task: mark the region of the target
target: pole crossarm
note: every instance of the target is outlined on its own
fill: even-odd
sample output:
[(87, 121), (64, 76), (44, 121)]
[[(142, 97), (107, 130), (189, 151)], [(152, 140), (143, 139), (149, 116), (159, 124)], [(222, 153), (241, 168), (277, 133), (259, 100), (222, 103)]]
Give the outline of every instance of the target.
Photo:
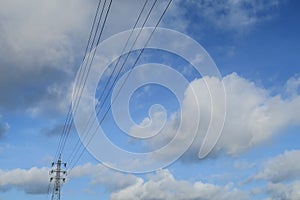
[(61, 156), (59, 156), (59, 158), (57, 162), (52, 162), (52, 168), (49, 172), (50, 178), (50, 182), (54, 182), (54, 186), (52, 192), (52, 200), (60, 200), (61, 192), (61, 187), (64, 182), (65, 184), (67, 173), (67, 171), (65, 170), (67, 163), (61, 161)]

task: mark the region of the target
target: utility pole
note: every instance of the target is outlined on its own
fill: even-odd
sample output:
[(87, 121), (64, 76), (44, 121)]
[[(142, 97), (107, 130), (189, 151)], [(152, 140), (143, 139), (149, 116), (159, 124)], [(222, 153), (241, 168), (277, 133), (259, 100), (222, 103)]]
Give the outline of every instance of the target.
[(61, 185), (65, 182), (67, 173), (66, 170), (64, 170), (66, 167), (66, 163), (62, 162), (61, 159), (61, 154), (57, 162), (52, 162), (52, 168), (53, 168), (49, 173), (51, 177), (50, 180), (50, 182), (54, 181), (54, 186), (52, 192), (52, 196), (51, 200), (60, 200), (61, 192)]

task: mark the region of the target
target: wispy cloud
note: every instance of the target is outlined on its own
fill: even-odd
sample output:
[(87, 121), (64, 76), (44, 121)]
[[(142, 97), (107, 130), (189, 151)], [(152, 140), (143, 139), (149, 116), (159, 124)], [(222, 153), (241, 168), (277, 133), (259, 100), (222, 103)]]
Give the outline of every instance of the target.
[(287, 0), (276, 0), (272, 1), (264, 0), (260, 1), (250, 0), (218, 0), (212, 1), (208, 0), (200, 1), (194, 0), (190, 0), (189, 3), (191, 3), (199, 9), (197, 13), (203, 20), (207, 20), (214, 25), (219, 28), (227, 30), (241, 31), (246, 30), (261, 22), (271, 19), (274, 15), (273, 10), (281, 5), (281, 4)]
[(292, 77), (287, 81), (286, 86), (286, 91), (288, 96), (292, 96), (293, 97), (297, 96), (300, 92), (299, 93), (300, 89), (300, 76), (294, 76), (296, 77)]
[[(59, 124), (55, 124), (51, 127), (48, 126), (41, 129), (40, 131), (41, 133), (46, 135), (47, 136), (57, 136), (61, 134), (64, 128), (64, 126), (68, 127), (70, 125), (65, 125), (61, 123)], [(72, 132), (74, 131), (74, 127), (72, 124), (70, 130)]]
[(300, 172), (300, 150), (293, 150), (289, 151), (285, 151), (284, 153), (277, 156), (267, 161), (264, 165), (264, 166), (263, 170), (259, 172), (251, 178), (254, 180), (267, 180), (272, 182), (275, 183), (286, 181), (294, 180), (298, 180), (300, 177), (299, 170)]
[(270, 183), (265, 187), (264, 191), (269, 197), (264, 200), (276, 200), (283, 199), (292, 200), (296, 200), (300, 199), (300, 192), (299, 194), (300, 186), (300, 181), (296, 181), (288, 184), (276, 183)]
[(254, 175), (247, 179), (245, 183), (248, 183), (254, 181), (267, 181), (267, 183), (261, 187), (253, 190), (252, 193), (255, 197), (255, 195), (263, 194), (268, 196), (265, 200), (272, 200), (283, 199), (296, 200), (300, 198), (300, 192), (299, 194), (300, 184), (299, 180), (300, 176), (299, 172), (300, 170), (300, 150), (290, 150), (285, 152), (270, 159), (263, 163), (263, 168)]
[(9, 128), (9, 124), (2, 121), (2, 117), (0, 114), (0, 138), (4, 136), (5, 135)]
[(85, 177), (89, 177), (91, 178), (90, 183), (92, 185), (102, 185), (106, 190), (111, 191), (117, 191), (128, 187), (137, 183), (140, 178), (130, 174), (125, 174), (111, 170), (107, 168), (101, 164), (93, 165), (89, 163), (86, 164), (81, 166), (79, 166), (75, 167), (69, 174), (69, 178), (72, 179), (85, 176)]

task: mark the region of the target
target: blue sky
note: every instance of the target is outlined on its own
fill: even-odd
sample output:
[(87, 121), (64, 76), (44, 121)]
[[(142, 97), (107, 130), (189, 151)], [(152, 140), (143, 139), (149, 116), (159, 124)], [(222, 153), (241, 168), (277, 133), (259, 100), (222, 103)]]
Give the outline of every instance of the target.
[[(63, 160), (74, 166), (68, 176), (68, 180), (62, 190), (62, 199), (109, 199), (113, 200), (138, 199), (146, 200), (155, 199), (263, 199), (273, 200), (280, 199), (300, 200), (300, 137), (299, 133), (300, 115), (298, 111), (300, 107), (299, 47), (300, 41), (299, 2), (290, 0), (250, 0), (200, 1), (192, 0), (184, 1), (174, 0), (159, 26), (179, 31), (194, 39), (205, 48), (215, 62), (222, 77), (222, 81), (216, 81), (209, 77), (201, 77), (185, 60), (167, 52), (146, 50), (137, 65), (153, 62), (169, 65), (181, 73), (195, 90), (199, 99), (199, 105), (206, 111), (208, 103), (203, 85), (204, 80), (211, 83), (217, 90), (222, 82), (226, 88), (227, 105), (227, 116), (221, 136), (213, 150), (209, 155), (202, 159), (197, 157), (203, 136), (201, 128), (195, 141), (182, 157), (167, 167), (151, 173), (131, 174), (116, 171), (103, 166), (86, 150), (78, 162), (69, 162), (73, 148), (79, 138), (73, 126), (62, 156)], [(97, 1), (70, 0), (38, 1), (2, 0), (0, 8), (0, 194), (0, 200), (17, 199), (47, 199), (48, 175), (58, 145), (58, 141), (71, 99), (72, 85), (81, 62), (94, 13), (97, 5)], [(119, 129), (111, 112), (103, 123), (103, 130), (112, 132), (107, 136), (122, 148), (133, 151), (147, 151), (166, 144), (172, 136), (172, 131), (178, 127), (177, 118), (180, 103), (171, 92), (157, 85), (146, 85), (134, 92), (129, 103), (130, 114), (137, 125), (147, 121), (149, 107), (154, 104), (161, 104), (166, 109), (167, 117), (163, 131), (164, 138), (155, 138), (149, 143), (130, 138)], [(142, 3), (136, 0), (114, 0), (102, 39), (132, 27)], [(147, 26), (153, 26), (161, 12), (165, 1), (159, 1)], [(194, 105), (189, 103), (189, 91), (187, 88), (182, 113), (189, 115)], [(201, 116), (204, 124), (210, 115), (204, 112)], [(160, 122), (160, 115), (153, 115), (154, 122)], [(217, 111), (221, 102), (215, 101), (213, 106)], [(184, 125), (190, 120), (183, 120)], [(101, 91), (101, 81), (98, 89)], [(129, 59), (134, 59), (135, 54)]]

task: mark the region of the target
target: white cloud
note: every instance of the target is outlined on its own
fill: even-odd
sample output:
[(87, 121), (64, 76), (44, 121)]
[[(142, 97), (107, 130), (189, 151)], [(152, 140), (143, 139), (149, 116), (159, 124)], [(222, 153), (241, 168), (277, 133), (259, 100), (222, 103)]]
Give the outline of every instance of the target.
[(71, 62), (74, 52), (72, 49), (77, 45), (72, 43), (73, 36), (82, 37), (88, 27), (86, 23), (91, 15), (90, 13), (92, 8), (90, 3), (79, 0), (73, 1), (68, 0), (60, 1), (44, 1), (32, 0), (24, 2), (19, 0), (15, 1), (3, 0), (1, 4), (0, 12), (2, 13), (0, 20), (0, 31), (1, 37), (0, 42), (2, 47), (4, 47), (0, 53), (2, 61), (3, 63), (3, 60), (10, 64), (17, 64), (19, 68), (26, 67), (37, 68), (45, 65), (49, 66), (57, 67), (62, 70), (69, 70), (65, 67), (61, 66)]
[(34, 167), (32, 168), (27, 170), (23, 169), (15, 169), (8, 171), (6, 171), (0, 170), (0, 191), (5, 191), (14, 188), (18, 188), (16, 189), (22, 190), (29, 194), (45, 194), (47, 191), (49, 179), (49, 177), (48, 173), (49, 169), (47, 168), (38, 168)]
[(293, 150), (289, 151), (285, 151), (284, 153), (277, 156), (267, 161), (264, 165), (264, 169), (251, 178), (251, 179), (258, 180), (267, 180), (276, 183), (289, 180), (296, 180), (300, 178), (300, 150)]
[[(295, 111), (300, 109), (300, 95), (285, 99), (279, 94), (271, 97), (269, 90), (258, 86), (254, 83), (233, 73), (224, 77), (222, 80), (225, 86), (227, 99), (227, 110), (225, 124), (220, 138), (211, 155), (216, 155), (220, 153), (232, 155), (236, 155), (248, 150), (267, 141), (286, 127), (300, 124), (300, 113)], [(210, 95), (207, 90), (205, 80), (216, 91), (222, 90), (222, 82), (214, 78), (205, 77), (194, 81), (189, 85), (196, 91), (197, 99), (200, 109), (201, 120), (197, 136), (193, 144), (183, 158), (192, 159), (197, 159), (199, 150), (208, 127), (211, 116), (211, 110), (213, 107), (213, 114), (215, 118), (221, 117), (223, 99), (218, 97), (214, 99), (212, 107), (210, 105)], [(155, 149), (164, 145), (174, 137), (180, 121), (180, 113), (175, 113), (169, 119), (160, 134), (150, 139), (148, 143), (150, 149)], [(183, 127), (180, 139), (184, 140), (187, 134), (194, 132), (194, 126), (188, 125), (196, 112), (195, 103), (192, 103), (193, 95), (188, 89), (183, 103), (182, 112), (182, 121)], [(170, 156), (172, 153), (174, 149), (170, 149)]]
[[(88, 163), (84, 165), (75, 167), (69, 174), (67, 178), (69, 182), (81, 177), (90, 177), (90, 186), (95, 185), (100, 185), (111, 193), (110, 199), (115, 200), (124, 200), (129, 199), (133, 200), (166, 199), (190, 200), (197, 199), (218, 199), (222, 200), (233, 199), (249, 199), (246, 193), (237, 190), (232, 183), (222, 186), (206, 183), (200, 181), (192, 182), (185, 180), (176, 180), (168, 170), (161, 170), (152, 175), (148, 175), (147, 181), (131, 174), (124, 174), (109, 169), (100, 164), (94, 165)], [(8, 171), (0, 170), (0, 191), (6, 191), (14, 188), (23, 191), (28, 194), (46, 194), (47, 192), (49, 181), (49, 177), (48, 173), (50, 169), (45, 167), (41, 168), (34, 167), (28, 170), (22, 169), (13, 169)]]
[[(76, 178), (84, 177), (88, 177), (90, 186), (96, 185), (100, 185), (111, 193), (110, 199), (115, 200), (124, 200), (129, 199), (134, 200), (165, 199), (163, 200), (174, 199), (182, 200), (205, 199), (218, 199), (222, 200), (233, 199), (249, 199), (246, 193), (237, 190), (232, 183), (222, 186), (206, 183), (200, 181), (192, 182), (185, 180), (176, 180), (168, 170), (161, 170), (153, 174), (147, 176), (147, 181), (135, 175), (117, 172), (107, 168), (100, 164), (94, 165), (87, 163), (87, 164), (73, 168), (69, 173), (67, 179), (69, 181), (76, 181)], [(24, 169), (0, 170), (0, 191), (6, 191), (14, 188), (23, 191), (28, 194), (46, 194), (47, 192), (49, 181), (49, 177), (48, 173), (50, 169), (45, 167), (41, 168), (34, 167), (28, 170)]]
[(135, 176), (130, 174), (125, 174), (114, 171), (105, 167), (101, 164), (93, 165), (88, 163), (84, 165), (75, 167), (70, 173), (69, 176), (70, 180), (71, 179), (84, 176), (88, 176), (92, 178), (91, 179), (90, 184), (95, 185), (95, 184), (99, 184), (103, 186), (109, 191), (115, 191), (126, 188), (127, 187), (136, 184), (139, 180), (140, 179)]
[[(83, 55), (88, 36), (97, 5), (97, 1), (71, 0), (57, 0), (47, 1), (29, 0), (25, 2), (20, 0), (11, 1), (9, 0), (2, 0), (0, 10), (0, 66), (0, 91), (2, 92), (0, 100), (0, 104), (2, 108), (15, 111), (29, 111), (30, 114), (37, 115), (55, 115), (67, 112), (66, 108), (70, 101), (69, 95), (72, 85), (72, 80), (80, 64), (81, 59)], [(103, 34), (103, 39), (121, 31), (131, 29), (142, 7), (143, 2), (138, 0), (120, 0), (113, 2)], [(147, 25), (153, 26), (158, 19), (166, 3), (163, 1), (158, 1)], [(150, 1), (146, 7), (146, 11), (150, 9), (151, 3)], [(143, 15), (142, 20), (146, 17)], [(137, 26), (141, 26), (140, 22)]]
[[(15, 188), (29, 194), (46, 194), (50, 178), (49, 173), (50, 169), (45, 167), (41, 168), (34, 167), (29, 169), (24, 169), (0, 170), (0, 191), (6, 191)], [(67, 177), (68, 182), (80, 177), (90, 177), (90, 185), (99, 185), (103, 186), (106, 190), (111, 191), (117, 191), (125, 188), (132, 185), (136, 184), (140, 178), (130, 174), (123, 174), (109, 169), (100, 164), (94, 165), (88, 163), (82, 166), (78, 166), (73, 169)]]
[[(97, 5), (97, 1), (71, 0), (58, 0), (46, 1), (30, 0), (25, 2), (20, 0), (11, 1), (5, 0), (1, 2), (0, 14), (1, 12), (0, 23), (0, 43), (2, 47), (0, 53), (2, 59), (10, 63), (13, 62), (18, 64), (22, 63), (22, 67), (41, 67), (45, 64), (64, 70), (69, 70), (66, 67), (62, 68), (62, 64), (68, 63), (71, 64), (75, 56), (83, 54), (77, 51), (83, 51), (85, 46)], [(132, 28), (139, 13), (142, 7), (143, 2), (137, 0), (113, 1), (104, 32), (104, 38), (125, 30)], [(161, 13), (166, 3), (159, 1), (155, 7), (147, 25), (154, 25)], [(152, 3), (148, 3), (144, 12), (145, 13), (149, 10)], [(143, 15), (141, 20), (145, 19), (145, 15)], [(141, 26), (142, 22), (137, 25)]]
[(257, 188), (252, 191), (252, 195), (258, 195), (262, 194), (268, 197), (263, 199), (268, 200), (298, 200), (300, 197), (300, 180), (299, 182), (300, 175), (299, 170), (300, 172), (300, 150), (292, 150), (286, 151), (284, 153), (270, 159), (263, 164), (263, 169), (256, 174), (249, 178), (246, 182), (247, 183), (250, 181), (265, 180), (269, 182), (260, 188)]
[(300, 181), (296, 181), (289, 184), (275, 183), (277, 184), (272, 183), (268, 184), (265, 189), (265, 191), (268, 195), (270, 197), (264, 199), (267, 200), (296, 200), (300, 199)]
[(288, 80), (286, 84), (286, 90), (287, 94), (293, 97), (297, 96), (299, 94), (300, 84), (300, 76), (296, 77), (293, 77)]
[(173, 0), (167, 12), (160, 25), (163, 27), (169, 28), (172, 29), (183, 32), (186, 32), (188, 28), (189, 24), (189, 22), (186, 16), (188, 11), (182, 8), (184, 7), (181, 5), (182, 1), (178, 0)]
[(300, 114), (293, 111), (300, 108), (300, 95), (289, 99), (283, 99), (280, 94), (271, 97), (269, 90), (257, 86), (252, 82), (241, 77), (236, 74), (227, 75), (223, 80), (225, 85), (228, 103), (227, 106), (227, 113), (226, 120), (222, 135), (218, 144), (219, 147), (225, 149), (228, 154), (237, 154), (264, 142), (269, 140), (273, 136), (285, 128), (292, 125), (300, 125)]
[(2, 48), (0, 50), (0, 85), (1, 95), (0, 102), (2, 108), (15, 111), (15, 110), (30, 111), (31, 114), (49, 113), (58, 114), (65, 113), (66, 102), (70, 101), (68, 93), (71, 85), (71, 79), (75, 65), (75, 58), (82, 55), (81, 51), (84, 47), (90, 23), (94, 8), (91, 3), (79, 0), (72, 1), (68, 0), (58, 1), (46, 1), (30, 0), (25, 2), (19, 0), (13, 1), (5, 0), (1, 2), (0, 13), (0, 44)]
[[(119, 0), (113, 2), (111, 9), (111, 14), (110, 14), (107, 22), (108, 26), (107, 26), (104, 34), (104, 38), (123, 31), (131, 29), (134, 25), (141, 10), (145, 1), (135, 0)], [(145, 26), (155, 26), (158, 20), (167, 4), (167, 1), (157, 1)], [(169, 17), (173, 19), (178, 19), (179, 16), (182, 17), (180, 14), (179, 8), (176, 3), (172, 3), (168, 10), (168, 11), (164, 18)], [(137, 23), (137, 27), (141, 27), (150, 9), (154, 2), (149, 1), (147, 4), (138, 24)], [(184, 29), (184, 24), (178, 24), (179, 28)], [(170, 24), (174, 24), (174, 22)]]
[(150, 200), (154, 199), (159, 200), (169, 200), (173, 199), (182, 200), (208, 199), (212, 200), (216, 199), (220, 200), (237, 199), (249, 199), (246, 194), (234, 188), (231, 183), (225, 186), (220, 186), (212, 184), (204, 183), (200, 182), (200, 181), (192, 183), (192, 182), (181, 180), (176, 180), (171, 173), (167, 170), (160, 170), (154, 175), (149, 177), (149, 181), (145, 181), (139, 178), (137, 183), (122, 190), (115, 192), (111, 194), (111, 200)]
[(260, 1), (246, 0), (224, 0), (226, 1), (218, 0), (212, 1), (208, 0), (200, 1), (190, 0), (191, 3), (198, 8), (198, 15), (209, 21), (213, 24), (220, 28), (225, 29), (236, 30), (238, 31), (243, 30), (263, 21), (269, 20), (274, 14), (269, 12), (276, 8), (286, 0), (275, 0), (271, 1), (265, 0)]
[[(5, 0), (1, 2), (0, 13), (0, 43), (1, 47), (0, 52), (0, 89), (3, 94), (0, 99), (1, 107), (12, 110), (26, 110), (35, 115), (49, 113), (65, 113), (66, 104), (71, 100), (62, 91), (69, 93), (73, 76), (79, 64), (75, 62), (80, 59), (84, 50), (97, 2), (78, 0), (47, 1), (29, 0), (25, 2), (19, 0), (13, 1)], [(207, 17), (215, 22), (221, 22), (227, 25), (238, 25), (266, 15), (260, 15), (259, 13), (279, 5), (281, 1), (264, 1), (255, 3), (249, 0), (237, 1), (227, 1), (223, 3), (216, 1), (200, 1), (203, 2), (189, 1), (189, 5), (201, 10), (197, 13), (202, 13)], [(113, 1), (112, 6), (104, 32), (104, 39), (116, 33), (132, 28), (142, 6), (143, 2), (136, 0)], [(187, 10), (183, 9), (180, 1), (173, 1), (164, 19), (163, 25), (177, 30), (186, 31), (188, 25)], [(153, 26), (162, 12), (166, 2), (158, 1), (147, 25)], [(221, 10), (226, 10), (224, 17), (220, 20), (216, 14)], [(150, 10), (150, 2), (145, 10)]]

